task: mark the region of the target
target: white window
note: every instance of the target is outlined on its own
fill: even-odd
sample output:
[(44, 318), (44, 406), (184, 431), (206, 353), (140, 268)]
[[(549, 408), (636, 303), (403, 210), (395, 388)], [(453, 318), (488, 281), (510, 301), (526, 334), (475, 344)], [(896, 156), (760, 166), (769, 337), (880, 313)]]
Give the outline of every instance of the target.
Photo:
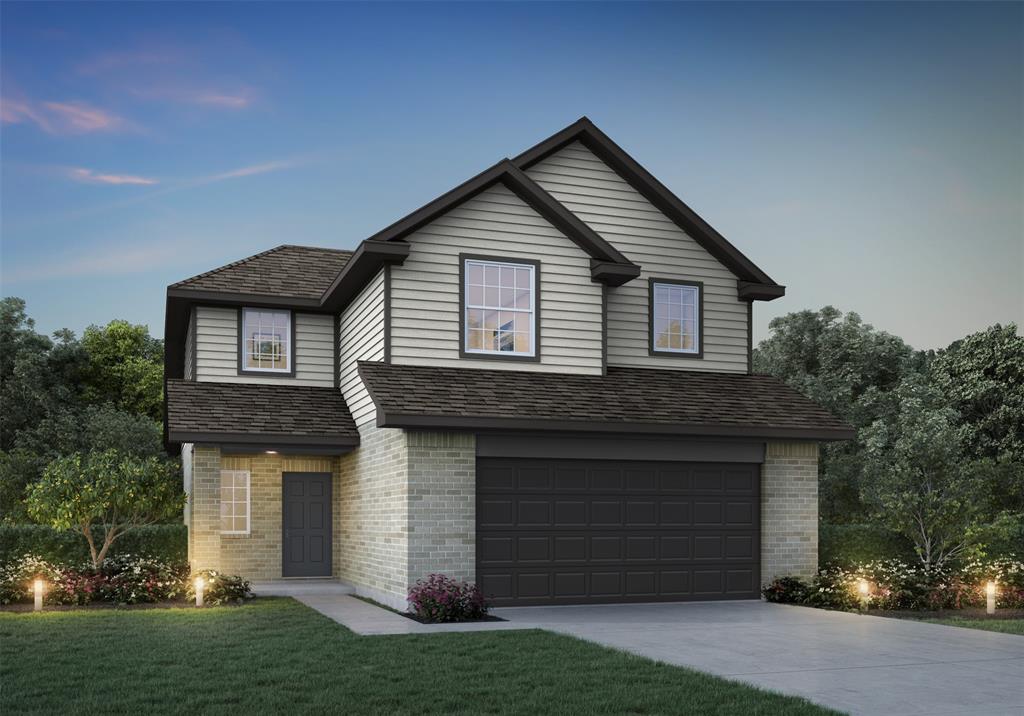
[(292, 367), (291, 347), (292, 325), (291, 311), (280, 311), (244, 308), (242, 319), (242, 371), (290, 373)]
[(221, 474), (221, 490), (220, 533), (225, 534), (248, 534), (250, 530), (250, 475), (249, 471), (223, 470)]
[(652, 351), (657, 352), (700, 355), (700, 285), (676, 283), (660, 283), (653, 280), (651, 289), (652, 299)]
[(468, 354), (492, 354), (505, 356), (536, 357), (536, 266), (531, 264), (472, 259), (466, 259), (464, 270), (464, 352)]

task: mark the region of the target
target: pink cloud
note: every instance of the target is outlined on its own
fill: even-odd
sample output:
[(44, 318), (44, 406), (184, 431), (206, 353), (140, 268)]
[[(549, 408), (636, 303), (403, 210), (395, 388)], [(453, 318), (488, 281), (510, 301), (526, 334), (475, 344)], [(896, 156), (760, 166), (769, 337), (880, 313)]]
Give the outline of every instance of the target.
[(57, 135), (70, 134), (83, 134), (95, 132), (123, 130), (129, 126), (123, 118), (106, 110), (80, 102), (57, 102), (51, 101), (37, 102), (26, 99), (2, 98), (0, 102), (0, 121), (10, 124), (31, 123), (48, 133)]
[(160, 182), (155, 179), (133, 175), (99, 174), (85, 168), (73, 168), (68, 171), (68, 176), (76, 181), (93, 184), (116, 185), (154, 185)]
[(144, 88), (138, 88), (130, 90), (135, 96), (145, 100), (160, 101), (182, 104), (187, 104), (234, 110), (247, 108), (253, 101), (253, 94), (250, 90), (226, 91), (211, 89), (193, 89), (177, 87), (169, 87), (152, 86)]

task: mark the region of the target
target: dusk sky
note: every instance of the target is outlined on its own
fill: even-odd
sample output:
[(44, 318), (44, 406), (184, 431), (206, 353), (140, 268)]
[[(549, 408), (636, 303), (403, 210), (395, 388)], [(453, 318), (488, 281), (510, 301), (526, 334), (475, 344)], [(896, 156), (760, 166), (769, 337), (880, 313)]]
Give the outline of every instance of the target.
[(505, 156), (513, 156), (585, 114), (788, 290), (784, 299), (755, 305), (755, 340), (763, 339), (772, 316), (831, 304), (903, 337), (916, 348), (936, 348), (996, 322), (1024, 321), (1024, 5), (1019, 3), (807, 4), (182, 4), (2, 3), (2, 25), (2, 295), (22, 296), (44, 332), (125, 318), (162, 336), (165, 287), (170, 283), (283, 243), (348, 248)]

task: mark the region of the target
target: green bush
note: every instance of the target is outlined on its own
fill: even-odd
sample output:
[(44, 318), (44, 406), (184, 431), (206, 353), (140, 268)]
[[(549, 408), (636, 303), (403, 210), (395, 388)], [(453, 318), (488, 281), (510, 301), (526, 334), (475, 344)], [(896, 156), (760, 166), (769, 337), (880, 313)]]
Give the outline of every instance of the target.
[[(31, 554), (52, 563), (77, 566), (89, 560), (90, 556), (87, 542), (81, 534), (73, 531), (60, 531), (46, 526), (28, 524), (24, 525), (0, 525), (0, 564), (10, 563), (26, 554)], [(187, 560), (187, 527), (183, 524), (167, 524), (140, 527), (132, 530), (117, 539), (111, 547), (110, 556), (133, 554), (173, 563), (179, 563)], [(103, 538), (101, 527), (94, 530), (94, 539), (101, 543)]]
[(781, 577), (775, 579), (761, 591), (766, 601), (775, 603), (798, 604), (806, 602), (810, 587), (798, 577)]
[(912, 544), (899, 534), (880, 526), (872, 524), (830, 524), (822, 522), (819, 526), (819, 566), (823, 568), (835, 564), (841, 565), (863, 563), (891, 559), (898, 559), (910, 562), (917, 560)]
[(202, 578), (204, 582), (204, 604), (213, 606), (231, 603), (240, 603), (244, 600), (252, 597), (250, 582), (238, 576), (223, 574), (215, 570), (202, 570), (192, 574), (187, 585), (187, 595), (190, 600), (194, 600), (196, 595), (195, 582), (197, 578)]

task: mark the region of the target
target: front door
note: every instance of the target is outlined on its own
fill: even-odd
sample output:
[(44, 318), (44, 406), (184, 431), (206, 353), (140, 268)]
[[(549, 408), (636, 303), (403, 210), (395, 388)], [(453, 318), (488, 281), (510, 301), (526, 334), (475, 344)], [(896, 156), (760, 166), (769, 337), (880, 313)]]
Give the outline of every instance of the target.
[(282, 475), (283, 495), (282, 505), (283, 547), (283, 562), (282, 573), (284, 577), (310, 577), (331, 576), (332, 564), (331, 473), (308, 473), (286, 472)]

